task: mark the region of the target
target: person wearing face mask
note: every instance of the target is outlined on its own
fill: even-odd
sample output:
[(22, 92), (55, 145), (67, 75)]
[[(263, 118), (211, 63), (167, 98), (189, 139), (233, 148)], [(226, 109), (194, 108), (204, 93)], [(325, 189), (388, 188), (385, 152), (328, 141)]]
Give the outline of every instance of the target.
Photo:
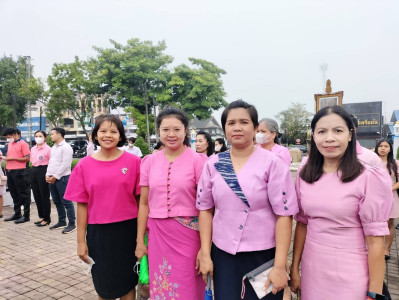
[(256, 142), (262, 149), (268, 150), (276, 154), (281, 160), (285, 162), (289, 165), (291, 164), (291, 157), (288, 149), (280, 145), (279, 136), (280, 136), (278, 124), (275, 120), (268, 118), (264, 118), (259, 121), (258, 129), (255, 136)]
[(224, 152), (227, 150), (226, 144), (223, 138), (218, 138), (215, 140), (215, 144), (214, 151), (215, 149), (215, 154), (219, 153)]
[(140, 148), (136, 147), (135, 144), (136, 138), (132, 137), (128, 138), (128, 146), (124, 148), (125, 151), (129, 153), (133, 154), (139, 157), (141, 157), (143, 156), (141, 151)]
[(47, 145), (46, 140), (47, 135), (44, 131), (38, 130), (40, 131), (36, 131), (34, 135), (36, 144), (31, 150), (30, 160), (32, 164), (31, 181), (31, 185), (38, 212), (39, 217), (40, 221), (33, 223), (39, 227), (48, 226), (51, 222), (50, 216), (51, 210), (50, 197), (50, 193), (49, 186), (45, 178), (46, 173), (51, 154), (51, 148)]
[[(30, 221), (30, 207), (31, 195), (29, 180), (29, 173), (26, 164), (30, 159), (30, 153), (29, 146), (25, 141), (21, 139), (21, 133), (19, 129), (10, 127), (6, 127), (3, 131), (3, 136), (7, 137), (8, 147), (7, 156), (3, 159), (7, 162), (6, 166), (8, 186), (14, 205), (14, 215), (4, 220), (7, 221), (13, 221), (17, 224)], [(25, 208), (22, 216), (21, 210), (21, 205)]]

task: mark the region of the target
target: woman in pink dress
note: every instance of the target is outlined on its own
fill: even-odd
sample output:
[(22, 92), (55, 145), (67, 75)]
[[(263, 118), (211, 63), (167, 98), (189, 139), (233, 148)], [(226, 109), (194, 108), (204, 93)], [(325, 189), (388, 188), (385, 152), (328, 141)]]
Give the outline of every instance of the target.
[(386, 237), (385, 258), (386, 260), (390, 259), (390, 251), (391, 247), (394, 237), (394, 230), (395, 232), (394, 223), (394, 219), (399, 217), (399, 184), (398, 180), (399, 176), (399, 162), (394, 159), (393, 152), (393, 147), (391, 142), (386, 139), (381, 139), (376, 143), (375, 151), (381, 159), (388, 174), (390, 175), (392, 183), (392, 192), (394, 201), (388, 224), (389, 229), (390, 233)]
[(290, 167), (291, 161), (291, 156), (289, 150), (283, 146), (280, 145), (280, 141), (279, 136), (280, 136), (278, 124), (275, 120), (268, 118), (264, 118), (259, 121), (259, 125), (255, 136), (256, 142), (262, 148), (270, 151), (274, 153)]
[[(392, 197), (386, 173), (380, 169), (361, 164), (356, 158), (356, 137), (353, 130), (353, 124), (348, 113), (340, 106), (322, 108), (314, 117), (311, 123), (311, 149), (307, 163), (297, 172), (296, 189), (300, 211), (295, 217), (297, 224), (295, 231), (293, 261), (291, 267), (291, 289), (295, 292), (301, 289), (302, 298), (306, 300), (327, 299), (354, 300), (369, 299), (381, 299), (385, 267), (384, 258), (384, 236), (389, 233), (387, 223), (392, 203)], [(299, 272), (301, 264), (301, 277)]]
[(205, 285), (196, 268), (196, 259), (200, 246), (200, 238), (198, 230), (198, 218), (199, 212), (195, 206), (197, 185), (206, 159), (206, 155), (194, 152), (190, 147), (188, 136), (188, 128), (189, 120), (187, 116), (182, 110), (172, 107), (162, 110), (157, 118), (157, 125), (161, 141), (164, 146), (163, 150), (147, 156), (142, 160), (140, 181), (141, 193), (138, 223), (136, 256), (139, 260), (148, 251), (144, 243), (145, 231), (148, 227), (148, 249), (149, 271), (150, 299), (155, 300), (204, 300)]
[[(3, 218), (3, 206), (4, 202), (3, 195), (7, 194), (6, 193), (6, 185), (0, 185), (0, 218)], [(1, 150), (0, 152), (0, 176), (4, 176), (3, 169), (1, 165), (2, 159), (3, 156)]]

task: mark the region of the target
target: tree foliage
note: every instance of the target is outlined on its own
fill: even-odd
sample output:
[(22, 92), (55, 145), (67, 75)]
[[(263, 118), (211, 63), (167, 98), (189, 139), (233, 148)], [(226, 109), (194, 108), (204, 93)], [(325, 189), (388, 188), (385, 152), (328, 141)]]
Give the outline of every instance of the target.
[(221, 77), (222, 74), (226, 74), (225, 70), (219, 68), (214, 64), (203, 59), (189, 58), (189, 61), (193, 64), (195, 68), (191, 68), (184, 64), (180, 65), (175, 68), (171, 79), (169, 85), (172, 93), (170, 101), (172, 103), (184, 110), (191, 118), (196, 117), (199, 119), (206, 119), (211, 117), (212, 111), (216, 110), (227, 105), (227, 103), (224, 99), (225, 93)]
[[(138, 128), (136, 132), (137, 135), (145, 139), (146, 135), (146, 118), (145, 114), (142, 114), (137, 108), (130, 106), (125, 108), (125, 112), (128, 113), (129, 117), (133, 118), (135, 120), (134, 122), (137, 126)], [(149, 114), (149, 129), (150, 133), (155, 133), (154, 124), (154, 116), (153, 114)]]
[(312, 114), (305, 109), (305, 104), (299, 103), (291, 103), (291, 106), (287, 109), (280, 112), (275, 117), (281, 121), (280, 127), (280, 131), (285, 134), (288, 140), (288, 144), (295, 144), (295, 139), (300, 139), (302, 143), (306, 142), (307, 132), (308, 127), (310, 124), (310, 119)]
[(46, 115), (50, 122), (56, 127), (60, 124), (65, 112), (70, 112), (76, 121), (77, 120), (86, 133), (85, 122), (92, 116), (95, 105), (94, 101), (98, 91), (95, 84), (95, 80), (91, 79), (96, 68), (92, 61), (82, 61), (76, 56), (74, 62), (66, 64), (62, 63), (53, 65), (52, 72), (47, 81), (49, 88), (47, 95), (47, 100)]
[(142, 137), (138, 137), (138, 138), (135, 143), (135, 147), (136, 145), (141, 151), (143, 155), (143, 157), (151, 153), (149, 146)]
[(31, 74), (29, 83), (27, 79), (27, 60), (23, 57), (17, 57), (16, 61), (12, 57), (3, 56), (5, 57), (0, 58), (0, 129), (6, 126), (16, 126), (14, 125), (25, 118), (27, 110), (27, 103), (30, 99), (32, 104), (42, 97), (43, 91), (43, 84), (40, 80), (33, 77), (33, 66), (31, 66), (30, 72)]

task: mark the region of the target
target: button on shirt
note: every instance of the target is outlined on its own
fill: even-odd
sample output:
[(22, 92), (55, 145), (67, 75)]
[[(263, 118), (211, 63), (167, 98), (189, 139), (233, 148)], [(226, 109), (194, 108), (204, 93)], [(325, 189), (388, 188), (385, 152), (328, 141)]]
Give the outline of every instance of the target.
[(283, 216), (291, 216), (298, 212), (298, 205), (292, 177), (287, 164), (283, 163), (274, 153), (257, 148), (242, 168), (236, 175), (238, 181), (250, 207), (249, 207), (232, 191), (214, 165), (219, 160), (217, 155), (211, 156), (205, 164), (197, 190), (196, 206), (200, 210), (207, 210), (214, 207), (215, 211), (213, 219), (212, 240), (217, 247), (231, 254), (239, 252), (260, 251), (275, 247), (275, 231), (276, 215)]
[(187, 148), (181, 155), (172, 162), (169, 162), (166, 158), (163, 150), (147, 156), (142, 160), (140, 175), (140, 186), (149, 186), (149, 196), (148, 201), (150, 218), (164, 218), (184, 216), (190, 217), (199, 215), (199, 211), (195, 208), (196, 187), (200, 178), (203, 166), (207, 158), (206, 155), (194, 152), (191, 148)]
[(41, 166), (45, 166), (49, 164), (49, 162), (51, 155), (51, 147), (50, 147), (45, 143), (40, 147), (36, 146), (32, 147), (31, 152), (30, 161), (32, 162), (32, 166), (36, 167)]
[[(30, 155), (29, 145), (23, 140), (21, 138), (16, 141), (9, 143), (8, 146), (7, 157), (12, 158), (22, 158)], [(6, 168), (7, 170), (24, 169), (26, 168), (26, 162), (12, 161), (7, 161)]]
[(58, 181), (61, 177), (66, 176), (71, 174), (71, 165), (72, 161), (73, 151), (70, 145), (64, 140), (58, 144), (55, 144), (51, 149), (51, 157), (48, 166), (46, 176), (53, 175)]

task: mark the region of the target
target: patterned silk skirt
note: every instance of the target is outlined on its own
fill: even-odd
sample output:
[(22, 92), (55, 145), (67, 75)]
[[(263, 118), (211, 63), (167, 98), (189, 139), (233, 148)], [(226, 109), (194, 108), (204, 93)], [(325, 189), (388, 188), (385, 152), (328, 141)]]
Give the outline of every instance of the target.
[(148, 230), (149, 228), (148, 243), (149, 274), (150, 292), (150, 300), (203, 300), (204, 296), (205, 284), (195, 267), (196, 259), (200, 246), (200, 241), (199, 232), (188, 227), (173, 218), (165, 219), (158, 219), (148, 218)]

